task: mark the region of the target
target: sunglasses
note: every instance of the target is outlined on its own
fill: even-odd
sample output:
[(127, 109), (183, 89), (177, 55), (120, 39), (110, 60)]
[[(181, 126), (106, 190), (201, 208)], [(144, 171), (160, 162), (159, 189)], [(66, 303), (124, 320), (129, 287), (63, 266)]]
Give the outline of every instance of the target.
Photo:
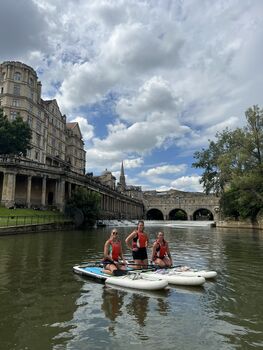
[(117, 235), (119, 233), (115, 231), (114, 231), (111, 233)]

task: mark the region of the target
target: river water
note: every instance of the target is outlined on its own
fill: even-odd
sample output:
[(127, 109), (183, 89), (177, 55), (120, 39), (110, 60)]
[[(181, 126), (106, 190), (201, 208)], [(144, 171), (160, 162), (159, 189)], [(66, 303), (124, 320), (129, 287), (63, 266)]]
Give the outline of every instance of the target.
[[(86, 231), (56, 232), (20, 235), (0, 238), (0, 350), (46, 350), (119, 349), (206, 349), (263, 349), (263, 232), (248, 230), (209, 228), (180, 228), (148, 226), (145, 230), (149, 233), (152, 243), (158, 230), (163, 230), (168, 241), (176, 265), (182, 264), (203, 269), (215, 270), (219, 273), (216, 280), (205, 283), (204, 287), (170, 287), (167, 291), (151, 292), (139, 292), (108, 287), (77, 275), (72, 272), (73, 265), (89, 261), (96, 261), (101, 258), (104, 244), (109, 235), (110, 228), (91, 229)], [(122, 241), (131, 231), (131, 227), (118, 228)]]

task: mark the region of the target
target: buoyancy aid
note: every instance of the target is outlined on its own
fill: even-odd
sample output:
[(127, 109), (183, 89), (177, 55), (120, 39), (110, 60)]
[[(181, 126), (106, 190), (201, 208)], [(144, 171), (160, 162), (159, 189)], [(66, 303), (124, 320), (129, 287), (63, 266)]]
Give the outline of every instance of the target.
[(166, 241), (164, 239), (162, 243), (159, 242), (159, 240), (156, 240), (157, 245), (156, 249), (155, 258), (161, 258), (161, 259), (165, 256), (167, 255), (168, 246)]
[(118, 261), (121, 251), (121, 243), (118, 239), (117, 241), (110, 240), (109, 244), (110, 250), (110, 254), (112, 258), (112, 260), (117, 261)]
[(137, 235), (133, 238), (132, 245), (133, 248), (145, 248), (147, 244), (148, 239), (146, 235), (142, 232), (138, 232), (137, 230)]

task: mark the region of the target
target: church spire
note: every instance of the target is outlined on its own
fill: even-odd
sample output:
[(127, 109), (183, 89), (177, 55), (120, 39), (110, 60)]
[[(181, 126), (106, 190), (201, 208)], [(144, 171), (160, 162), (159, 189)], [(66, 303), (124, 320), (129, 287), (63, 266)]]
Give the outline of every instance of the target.
[(125, 178), (124, 169), (123, 161), (122, 160), (121, 169), (119, 183), (121, 187), (122, 190), (125, 190), (126, 188), (126, 182)]

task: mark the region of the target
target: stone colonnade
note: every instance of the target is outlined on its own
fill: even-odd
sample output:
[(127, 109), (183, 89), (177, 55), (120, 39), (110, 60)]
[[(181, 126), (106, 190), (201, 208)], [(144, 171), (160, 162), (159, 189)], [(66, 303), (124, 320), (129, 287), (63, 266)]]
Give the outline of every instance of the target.
[(17, 207), (21, 206), (31, 208), (56, 208), (63, 211), (67, 199), (70, 198), (72, 191), (78, 186), (85, 187), (92, 191), (98, 192), (101, 196), (101, 219), (138, 219), (143, 217), (143, 206), (142, 202), (133, 199), (96, 182), (82, 175), (77, 174), (75, 177), (68, 173), (61, 174), (44, 171), (33, 171), (22, 169), (6, 168), (0, 167), (0, 203), (6, 207)]

